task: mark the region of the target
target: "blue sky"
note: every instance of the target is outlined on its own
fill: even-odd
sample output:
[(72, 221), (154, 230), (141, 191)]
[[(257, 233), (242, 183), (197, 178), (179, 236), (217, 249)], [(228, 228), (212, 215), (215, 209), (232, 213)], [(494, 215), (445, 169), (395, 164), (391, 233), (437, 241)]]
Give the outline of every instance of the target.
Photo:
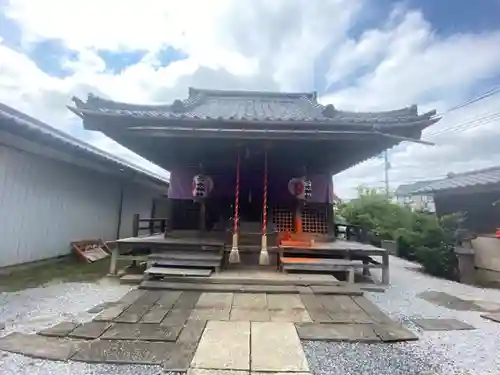
[[(500, 0), (323, 0), (315, 2), (299, 0), (274, 0), (272, 8), (266, 1), (252, 0), (219, 1), (185, 0), (170, 3), (148, 0), (88, 0), (82, 3), (77, 0), (0, 0), (0, 101), (14, 107), (111, 152), (158, 171), (155, 166), (99, 134), (83, 130), (81, 122), (66, 109), (73, 95), (85, 97), (90, 91), (120, 101), (148, 103), (168, 102), (186, 97), (189, 86), (222, 89), (249, 89), (295, 91), (318, 90), (322, 101), (349, 110), (386, 110), (416, 103), (425, 109), (435, 108), (441, 112), (452, 106), (478, 95), (500, 83)], [(452, 170), (457, 171), (500, 163), (500, 150), (490, 142), (493, 134), (500, 133), (500, 124), (488, 123), (471, 132), (451, 134), (431, 150), (405, 144), (391, 151), (393, 169), (390, 176), (396, 184)], [(362, 184), (380, 184), (380, 160), (353, 167), (339, 178), (340, 195), (353, 193), (350, 187)], [(500, 110), (496, 97), (444, 117), (428, 134)], [(471, 149), (469, 139), (475, 138), (476, 144), (485, 144), (478, 152)]]

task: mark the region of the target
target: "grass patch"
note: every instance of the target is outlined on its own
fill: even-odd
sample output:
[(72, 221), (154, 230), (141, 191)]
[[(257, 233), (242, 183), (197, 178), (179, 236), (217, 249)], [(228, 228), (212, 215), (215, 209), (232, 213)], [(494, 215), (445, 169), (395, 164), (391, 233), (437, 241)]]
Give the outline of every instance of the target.
[(14, 270), (11, 273), (0, 275), (0, 292), (12, 292), (30, 288), (37, 287), (50, 282), (60, 281), (67, 282), (90, 282), (95, 281), (107, 275), (109, 268), (109, 258), (104, 259), (90, 264), (84, 263), (73, 256), (64, 257), (64, 258), (38, 264), (36, 263), (25, 268)]

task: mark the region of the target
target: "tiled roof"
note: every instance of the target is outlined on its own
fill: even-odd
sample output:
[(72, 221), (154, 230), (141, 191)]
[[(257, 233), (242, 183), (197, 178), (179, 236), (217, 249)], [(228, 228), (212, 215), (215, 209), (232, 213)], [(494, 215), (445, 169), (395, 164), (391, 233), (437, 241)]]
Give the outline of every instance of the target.
[(427, 180), (425, 181), (420, 181), (409, 184), (400, 185), (395, 191), (395, 196), (400, 197), (402, 197), (410, 195), (414, 192), (422, 188), (427, 186), (431, 183), (435, 181), (436, 180)]
[(105, 99), (89, 94), (86, 102), (77, 98), (73, 99), (76, 106), (69, 109), (82, 116), (89, 114), (94, 115), (129, 116), (151, 118), (204, 120), (293, 122), (317, 122), (343, 124), (362, 124), (398, 125), (431, 122), (437, 112), (431, 111), (419, 116), (416, 105), (392, 111), (370, 112), (353, 112), (337, 110), (331, 104), (325, 106), (317, 102), (317, 93), (286, 93), (255, 91), (236, 91), (206, 90), (190, 88), (188, 100), (176, 100), (170, 105), (140, 105), (117, 102)]
[(0, 130), (4, 130), (10, 133), (18, 133), (25, 138), (45, 144), (51, 142), (58, 146), (59, 151), (65, 150), (81, 151), (85, 156), (99, 159), (104, 163), (110, 164), (114, 166), (118, 169), (125, 169), (136, 173), (140, 176), (147, 178), (158, 184), (164, 184), (169, 183), (168, 179), (153, 173), (145, 170), (122, 159), (105, 152), (93, 146), (52, 127), (15, 109), (4, 104), (0, 103), (0, 118), (7, 121), (1, 121)]
[(498, 184), (500, 183), (500, 167), (495, 167), (457, 174), (450, 174), (447, 178), (431, 182), (420, 188), (413, 191), (412, 194), (417, 194), (421, 193), (436, 192), (461, 188), (465, 188), (483, 185)]

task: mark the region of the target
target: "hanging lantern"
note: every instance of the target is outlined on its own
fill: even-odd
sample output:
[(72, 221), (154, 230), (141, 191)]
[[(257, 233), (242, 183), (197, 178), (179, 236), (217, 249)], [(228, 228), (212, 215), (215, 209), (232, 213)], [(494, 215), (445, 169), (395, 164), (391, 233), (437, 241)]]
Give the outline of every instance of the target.
[(300, 178), (293, 178), (289, 181), (288, 185), (288, 189), (290, 193), (298, 199), (305, 200), (311, 197), (312, 193), (312, 183), (310, 180), (306, 180), (304, 176)]
[(207, 197), (212, 190), (213, 188), (213, 181), (210, 176), (202, 175), (197, 175), (193, 177), (192, 188), (192, 193), (193, 197), (198, 198), (203, 198)]
[(306, 200), (312, 196), (312, 181), (310, 180), (304, 180), (304, 197)]

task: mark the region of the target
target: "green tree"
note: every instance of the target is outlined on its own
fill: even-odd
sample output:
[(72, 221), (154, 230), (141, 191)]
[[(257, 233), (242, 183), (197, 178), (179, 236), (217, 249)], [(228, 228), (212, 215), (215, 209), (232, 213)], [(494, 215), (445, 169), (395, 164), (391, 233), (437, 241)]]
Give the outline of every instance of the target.
[(407, 259), (420, 262), (424, 267), (426, 271), (434, 275), (454, 279), (457, 262), (453, 249), (454, 240), (453, 235), (457, 228), (460, 221), (460, 214), (445, 216), (439, 219), (435, 215), (424, 212), (413, 212), (409, 209), (391, 202), (387, 195), (374, 189), (360, 187), (358, 191), (358, 197), (340, 206), (339, 213), (348, 223), (361, 226), (370, 233), (369, 238), (373, 244), (380, 246), (381, 240), (396, 240), (398, 244), (398, 255)]

